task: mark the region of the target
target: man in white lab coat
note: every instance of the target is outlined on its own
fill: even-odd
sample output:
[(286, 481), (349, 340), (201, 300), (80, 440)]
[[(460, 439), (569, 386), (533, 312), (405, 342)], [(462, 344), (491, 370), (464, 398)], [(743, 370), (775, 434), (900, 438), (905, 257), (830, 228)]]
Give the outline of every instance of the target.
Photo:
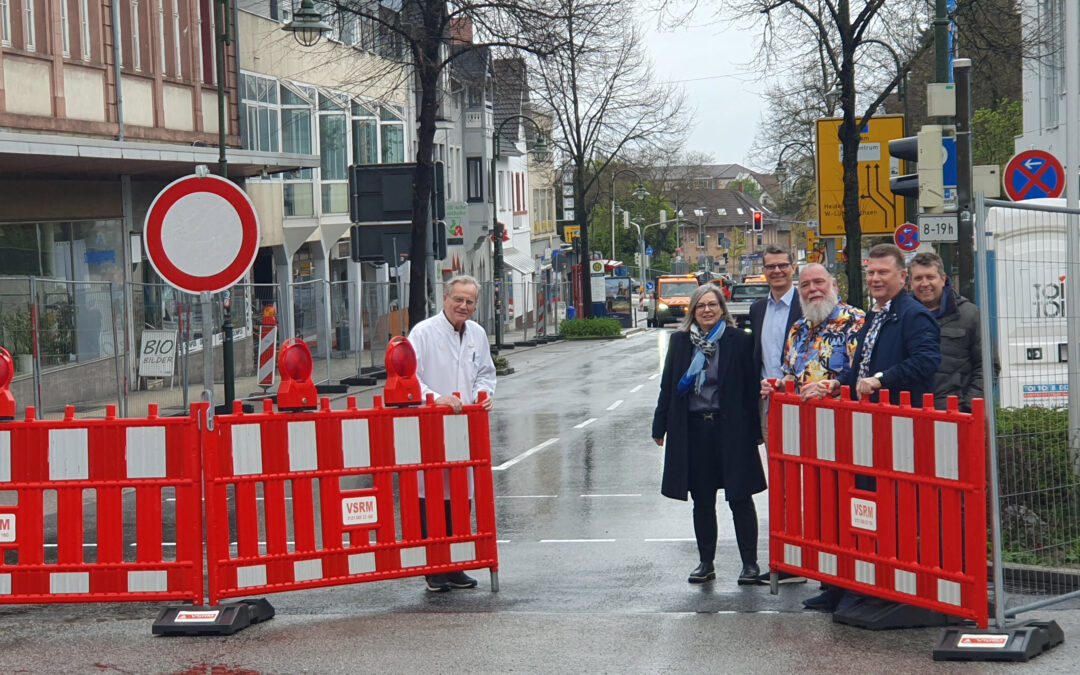
[[(435, 404), (448, 406), (456, 413), (462, 411), (462, 406), (477, 402), (480, 392), (487, 392), (482, 406), (490, 411), (496, 382), (496, 375), (487, 335), (479, 324), (470, 320), (476, 309), (479, 292), (479, 283), (472, 276), (458, 275), (446, 282), (443, 298), (443, 311), (418, 323), (408, 335), (417, 355), (417, 375), (424, 398), (429, 393), (435, 395)], [(426, 580), (428, 592), (445, 592), (453, 588), (474, 588), (478, 582), (463, 572), (458, 571), (447, 574), (427, 575)], [(450, 504), (447, 499), (445, 508), (448, 534), (451, 532)], [(419, 487), (422, 500), (425, 494), (422, 474)], [(469, 492), (472, 497), (472, 477), (470, 471)], [(427, 513), (422, 502), (421, 513)]]

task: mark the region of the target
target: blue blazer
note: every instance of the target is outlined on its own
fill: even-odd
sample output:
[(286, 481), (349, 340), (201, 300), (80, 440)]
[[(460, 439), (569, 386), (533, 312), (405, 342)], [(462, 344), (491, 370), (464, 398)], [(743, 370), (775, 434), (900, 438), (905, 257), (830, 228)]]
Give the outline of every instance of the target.
[[(769, 297), (758, 299), (752, 304), (749, 313), (754, 342), (753, 353), (754, 372), (760, 381), (763, 364), (762, 341), (762, 327), (770, 295)], [(785, 339), (791, 327), (802, 315), (798, 289), (795, 287), (785, 329)]]
[[(936, 320), (928, 309), (914, 298), (907, 290), (902, 290), (893, 299), (884, 324), (881, 328), (870, 358), (868, 373), (882, 372), (882, 388), (889, 389), (890, 403), (899, 404), (900, 391), (911, 391), (911, 404), (921, 408), (923, 394), (934, 392), (934, 378), (941, 361), (940, 330)], [(868, 311), (866, 321), (857, 336), (858, 347), (851, 366), (840, 378), (841, 385), (850, 386), (853, 396), (861, 363), (866, 356), (863, 352), (866, 334), (871, 326), (871, 317)], [(877, 401), (879, 397), (875, 393), (870, 400)]]

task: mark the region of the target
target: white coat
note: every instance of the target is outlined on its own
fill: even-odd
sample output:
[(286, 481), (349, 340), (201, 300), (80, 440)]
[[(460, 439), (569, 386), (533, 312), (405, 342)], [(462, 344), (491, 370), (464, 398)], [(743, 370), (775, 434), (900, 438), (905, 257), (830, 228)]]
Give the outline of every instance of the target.
[[(436, 398), (457, 393), (464, 404), (476, 403), (480, 391), (486, 391), (490, 397), (494, 394), (496, 382), (495, 366), (491, 357), (489, 341), (484, 329), (474, 321), (466, 321), (464, 334), (459, 334), (442, 311), (416, 324), (408, 337), (417, 355), (417, 375), (424, 398), (430, 393)], [(424, 498), (424, 481), (421, 473), (419, 484), (419, 495)], [(469, 478), (469, 494), (471, 499), (473, 492), (473, 483), (471, 472)], [(444, 480), (448, 480), (448, 474), (444, 471)]]

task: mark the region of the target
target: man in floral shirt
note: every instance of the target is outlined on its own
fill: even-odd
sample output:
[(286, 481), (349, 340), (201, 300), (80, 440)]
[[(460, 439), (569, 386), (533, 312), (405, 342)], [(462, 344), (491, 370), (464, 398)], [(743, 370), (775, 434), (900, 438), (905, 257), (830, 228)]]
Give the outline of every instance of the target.
[[(803, 400), (825, 397), (829, 390), (828, 381), (836, 379), (850, 367), (857, 347), (856, 335), (864, 322), (865, 315), (863, 311), (839, 301), (837, 283), (824, 266), (813, 263), (804, 267), (800, 275), (798, 286), (803, 316), (793, 324), (787, 336), (781, 367), (785, 380), (794, 380)], [(762, 381), (762, 395), (767, 396), (770, 388), (767, 381)]]

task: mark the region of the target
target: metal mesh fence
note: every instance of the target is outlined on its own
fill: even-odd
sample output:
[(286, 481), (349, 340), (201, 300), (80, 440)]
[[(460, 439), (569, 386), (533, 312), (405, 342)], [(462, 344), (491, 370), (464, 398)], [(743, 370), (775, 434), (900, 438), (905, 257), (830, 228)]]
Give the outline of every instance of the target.
[(1060, 206), (1064, 200), (1036, 200), (1020, 203), (984, 200), (977, 204), (979, 259), (986, 262), (977, 268), (983, 319), (984, 373), (993, 373), (989, 360), (995, 345), (1000, 361), (1001, 373), (992, 379), (996, 406), (988, 406), (988, 416), (995, 432), (991, 437), (991, 480), (996, 479), (996, 499), (989, 505), (996, 535), (993, 552), (999, 620), (1064, 598), (1080, 590), (1080, 453), (1078, 449), (1080, 420), (1070, 415), (1069, 332), (1080, 316), (1067, 302), (1069, 279), (1080, 279), (1080, 260), (1070, 259), (1067, 221), (1069, 212)]

